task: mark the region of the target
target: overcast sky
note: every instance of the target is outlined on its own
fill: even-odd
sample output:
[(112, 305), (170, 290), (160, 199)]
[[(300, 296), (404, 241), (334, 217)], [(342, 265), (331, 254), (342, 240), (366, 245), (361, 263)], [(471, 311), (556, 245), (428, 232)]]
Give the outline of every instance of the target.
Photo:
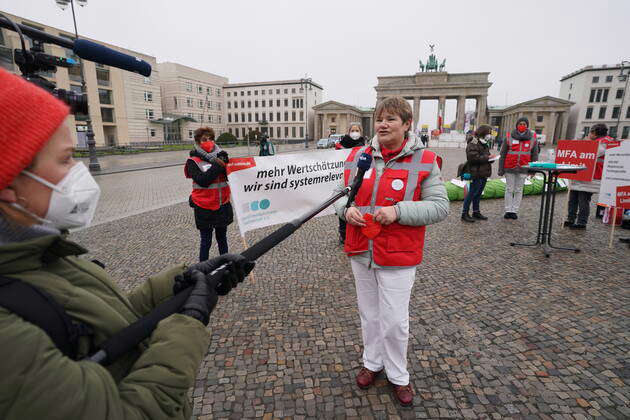
[[(559, 78), (588, 64), (613, 64), (629, 58), (628, 26), (630, 15), (630, 0), (421, 0), (411, 1), (335, 0), (305, 1), (295, 0), (232, 0), (226, 1), (188, 0), (89, 0), (86, 8), (77, 7), (78, 34), (155, 56), (160, 61), (172, 61), (228, 77), (231, 83), (299, 78), (306, 74), (325, 88), (325, 98), (362, 106), (374, 106), (377, 76), (414, 74), (418, 69), (418, 59), (427, 60), (429, 43), (436, 44), (438, 59), (447, 58), (446, 70), (450, 72), (490, 72), (489, 106), (510, 104), (547, 95), (558, 96)], [(60, 11), (54, 0), (0, 0), (0, 10), (67, 30), (73, 31), (71, 11)], [(421, 119), (434, 125), (436, 103), (423, 103)], [(446, 122), (455, 118), (455, 103), (448, 101)], [(466, 108), (473, 109), (475, 104), (469, 102)]]

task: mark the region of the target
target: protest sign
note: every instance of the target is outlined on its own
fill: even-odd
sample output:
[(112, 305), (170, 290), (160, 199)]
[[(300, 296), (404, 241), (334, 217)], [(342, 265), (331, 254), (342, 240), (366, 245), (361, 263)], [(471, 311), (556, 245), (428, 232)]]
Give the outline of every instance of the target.
[(616, 197), (617, 187), (624, 187), (630, 185), (630, 141), (624, 141), (617, 147), (607, 149), (605, 158), (599, 195), (598, 205), (611, 207), (616, 205)]
[(616, 189), (616, 208), (630, 209), (630, 184), (625, 186), (618, 186)]
[[(320, 204), (332, 196), (334, 188), (343, 182), (344, 163), (351, 149), (287, 154), (261, 157), (231, 158), (228, 167), (228, 178), (231, 189), (233, 206), (238, 222), (241, 235), (251, 230), (271, 225), (289, 222)], [(331, 214), (335, 211), (330, 207), (317, 216)]]
[(597, 141), (583, 140), (559, 140), (555, 155), (555, 163), (560, 164), (583, 165), (586, 169), (573, 173), (564, 173), (559, 176), (561, 178), (588, 182), (592, 181), (595, 168), (599, 143)]

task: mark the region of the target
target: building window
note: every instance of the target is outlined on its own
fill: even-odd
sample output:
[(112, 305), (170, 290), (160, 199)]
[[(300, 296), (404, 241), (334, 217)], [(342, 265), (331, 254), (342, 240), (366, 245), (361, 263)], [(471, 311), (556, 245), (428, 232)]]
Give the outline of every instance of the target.
[(255, 122), (259, 122), (259, 114), (257, 111), (255, 114)]
[(625, 118), (630, 118), (630, 107), (628, 107), (627, 110)]
[(262, 108), (266, 107), (266, 101), (264, 100), (262, 100), (261, 107), (264, 107)]
[(241, 108), (245, 108), (245, 104), (244, 100), (241, 100)]
[(284, 106), (287, 107), (288, 107), (288, 99), (284, 99)]
[(217, 117), (217, 123), (220, 123), (218, 124), (222, 123), (222, 117), (223, 116), (219, 115)]
[(601, 102), (602, 89), (601, 91), (601, 89), (597, 89), (595, 100), (595, 102)]
[(193, 119), (193, 114), (189, 112), (186, 114), (187, 117)]
[(191, 139), (193, 138), (193, 130), (188, 130), (188, 138)]
[(247, 101), (247, 104), (248, 108), (251, 108), (251, 101)]
[(244, 91), (240, 91), (240, 96), (244, 96)]
[(269, 121), (272, 122), (273, 122), (273, 114), (271, 111), (269, 114)]
[[(200, 122), (204, 122), (204, 118), (203, 114), (199, 114), (199, 120)], [(211, 114), (208, 118), (209, 122), (211, 122), (211, 116), (212, 118)]]
[(599, 81), (599, 77), (597, 76), (593, 76), (592, 79), (592, 83), (598, 83)]
[(247, 96), (251, 96), (251, 91), (247, 91)]
[(589, 100), (590, 103), (594, 102), (596, 93), (597, 90), (595, 89), (591, 89)]
[(250, 113), (248, 113), (248, 122), (252, 122), (252, 114)]
[(629, 132), (630, 130), (630, 126), (624, 126), (622, 130), (622, 134), (621, 138), (624, 139), (628, 139)]
[(568, 96), (568, 100), (572, 99), (571, 98), (571, 94), (569, 92)]
[(148, 91), (145, 91), (144, 94), (144, 100), (147, 102), (152, 102), (153, 100), (153, 93)]
[(240, 114), (236, 113), (234, 115), (234, 121), (235, 123), (238, 122), (239, 118), (238, 119), (239, 115)]
[(613, 77), (612, 75), (608, 75), (605, 80), (608, 84), (609, 83), (613, 81)]
[(245, 113), (241, 113), (241, 122), (245, 122), (246, 121), (245, 117)]
[[(276, 113), (276, 118), (279, 123), (281, 120), (281, 113), (279, 112)], [(629, 109), (630, 111), (630, 108)]]
[(192, 107), (193, 105), (193, 103), (192, 98), (188, 97), (186, 98), (187, 100), (187, 105), (188, 107)]
[(267, 121), (266, 114), (264, 111), (262, 114), (262, 121)]
[(144, 77), (143, 79), (143, 83), (146, 84), (151, 84), (151, 79), (148, 77)]
[[(288, 94), (288, 89), (284, 89), (284, 94)], [(288, 131), (287, 133), (287, 138), (288, 136)]]
[(616, 99), (622, 99), (624, 95), (624, 89), (617, 89), (616, 94)]
[(543, 121), (543, 115), (537, 115), (536, 122), (542, 123)]
[(613, 138), (616, 138), (617, 136), (617, 126), (612, 126), (609, 128), (609, 132), (608, 135)]
[(258, 96), (258, 90), (255, 90), (254, 93), (255, 96)]
[(221, 104), (221, 102), (216, 102), (216, 108), (217, 110), (221, 110), (222, 109)]
[(614, 106), (612, 111), (612, 115), (611, 118), (613, 119), (617, 119), (619, 117), (620, 113), (620, 106)]
[(583, 129), (583, 133), (582, 137), (584, 138), (588, 137), (590, 131), (590, 127), (588, 126), (584, 126)]
[(238, 109), (238, 101), (234, 101), (233, 104), (235, 109)]
[(198, 85), (197, 88), (198, 94), (203, 94), (203, 87), (200, 85)]
[(229, 113), (227, 114), (228, 118), (228, 123), (231, 123), (232, 121), (232, 114)]
[(277, 136), (275, 137), (280, 138), (281, 136), (281, 127), (277, 127), (276, 132), (277, 132)]
[(277, 99), (276, 102), (276, 106), (279, 107), (281, 106), (281, 102), (280, 99)]
[(203, 104), (203, 100), (198, 100), (198, 106), (199, 108), (203, 108), (204, 107)]
[[(280, 94), (280, 89), (276, 89), (276, 94), (280, 95), (278, 94)], [(279, 135), (278, 136), (279, 138)]]
[(285, 128), (284, 132), (285, 130), (285, 138), (288, 138), (289, 136), (289, 127), (283, 127)]
[(190, 82), (186, 82), (185, 86), (186, 90), (187, 91), (191, 92), (192, 90), (192, 83)]
[(288, 117), (288, 113), (286, 110), (284, 113), (284, 120), (286, 123), (289, 119)]
[(300, 137), (304, 137), (304, 127), (300, 127)]
[(296, 127), (294, 126), (295, 127), (290, 127), (292, 128), (291, 132), (292, 136), (292, 138), (296, 138)]
[(219, 98), (221, 95), (221, 90), (220, 88), (216, 88), (216, 94)]
[(231, 109), (231, 102), (228, 101), (227, 104), (227, 108), (230, 109)]
[(270, 90), (269, 88), (268, 93), (270, 96), (273, 92), (273, 90), (271, 89)]
[(261, 95), (265, 95), (266, 91), (267, 90), (263, 89), (261, 91)]
[(607, 102), (608, 97), (609, 89), (603, 89), (603, 95), (602, 102)]
[(258, 106), (258, 100), (255, 100), (254, 103), (256, 109)]
[[(230, 97), (230, 92), (227, 92), (227, 97)], [(231, 134), (231, 131), (230, 132)]]
[(296, 89), (294, 88), (292, 88), (292, 93), (295, 94), (296, 93)]
[(234, 133), (232, 133), (232, 129), (231, 126), (228, 130), (229, 133), (232, 134)]
[(178, 106), (177, 97), (173, 97), (174, 101), (174, 108), (177, 108)]
[(152, 109), (145, 109), (145, 114), (147, 119), (153, 119), (154, 117), (154, 110)]
[(296, 121), (296, 112), (294, 111), (292, 111), (292, 121)]
[(99, 96), (99, 100), (101, 104), (109, 104), (111, 105), (113, 103), (112, 98), (112, 91), (107, 89), (103, 89), (99, 88), (98, 91)]
[(114, 121), (114, 109), (112, 108), (101, 108), (101, 113), (102, 121), (104, 122), (108, 122), (113, 123)]
[(573, 84), (574, 83), (570, 83), (569, 91), (570, 89), (571, 91)]
[(606, 107), (604, 106), (599, 108), (599, 113), (598, 118), (600, 119), (604, 119), (605, 117), (606, 111)]
[(585, 119), (591, 119), (592, 117), (593, 111), (593, 107), (587, 107), (586, 112)]
[(156, 130), (154, 128), (150, 128), (152, 129), (149, 129), (150, 137), (156, 137)]
[(211, 101), (207, 101), (207, 107), (208, 109), (212, 109), (213, 105), (213, 102)]
[(332, 116), (334, 117), (331, 117), (331, 123), (335, 123), (336, 121), (336, 117)]

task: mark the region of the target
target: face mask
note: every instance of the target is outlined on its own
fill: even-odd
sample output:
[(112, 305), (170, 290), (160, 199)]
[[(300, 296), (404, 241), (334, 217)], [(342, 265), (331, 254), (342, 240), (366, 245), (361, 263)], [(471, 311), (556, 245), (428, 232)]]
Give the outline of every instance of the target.
[(355, 140), (359, 139), (361, 135), (360, 134), (359, 132), (353, 131), (354, 132), (350, 132), (350, 134), (349, 134), (352, 139)]
[(492, 136), (491, 134), (487, 134), (484, 138), (485, 141), (488, 142), (492, 140)]
[(527, 127), (522, 125), (520, 125), (517, 127), (517, 131), (520, 133), (522, 133), (526, 131)]
[[(79, 162), (73, 166), (63, 179), (56, 185), (28, 171), (23, 171), (22, 173), (52, 189), (52, 193), (47, 214), (43, 219), (27, 211), (41, 223), (61, 230), (84, 227), (88, 226), (93, 219), (100, 195), (100, 188), (83, 163)], [(20, 205), (14, 205), (26, 212)]]

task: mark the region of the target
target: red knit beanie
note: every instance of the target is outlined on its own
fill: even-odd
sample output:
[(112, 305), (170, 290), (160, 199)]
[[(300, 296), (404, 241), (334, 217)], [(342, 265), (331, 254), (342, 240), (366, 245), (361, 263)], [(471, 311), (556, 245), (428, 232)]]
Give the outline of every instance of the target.
[(43, 89), (0, 68), (0, 190), (4, 190), (22, 170), (29, 165), (35, 156), (65, 119), (69, 112), (69, 108), (62, 102)]

